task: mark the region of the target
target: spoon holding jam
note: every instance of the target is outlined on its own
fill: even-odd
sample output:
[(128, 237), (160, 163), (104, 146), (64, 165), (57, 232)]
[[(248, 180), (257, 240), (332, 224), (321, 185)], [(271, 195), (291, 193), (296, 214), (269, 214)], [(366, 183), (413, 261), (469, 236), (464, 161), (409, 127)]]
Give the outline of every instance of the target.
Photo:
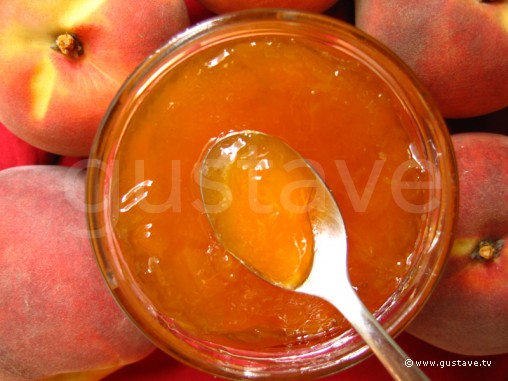
[(341, 212), (330, 190), (313, 168), (299, 153), (282, 140), (270, 135), (251, 130), (228, 133), (216, 139), (205, 153), (201, 166), (200, 177), (201, 196), (204, 209), (215, 236), (222, 246), (250, 270), (271, 284), (324, 299), (340, 311), (371, 349), (395, 380), (428, 380), (419, 368), (405, 366), (409, 357), (388, 334), (363, 304), (352, 287), (349, 277), (347, 263), (347, 235)]

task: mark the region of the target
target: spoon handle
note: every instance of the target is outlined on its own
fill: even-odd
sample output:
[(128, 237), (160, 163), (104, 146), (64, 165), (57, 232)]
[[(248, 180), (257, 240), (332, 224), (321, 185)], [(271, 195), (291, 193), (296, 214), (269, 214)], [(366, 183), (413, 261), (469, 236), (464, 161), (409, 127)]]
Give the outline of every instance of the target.
[(341, 303), (341, 312), (353, 327), (369, 346), (380, 361), (395, 380), (405, 381), (418, 380), (429, 380), (427, 376), (415, 365), (411, 359), (384, 329), (367, 309), (352, 288), (350, 293), (348, 307), (342, 308), (345, 303)]

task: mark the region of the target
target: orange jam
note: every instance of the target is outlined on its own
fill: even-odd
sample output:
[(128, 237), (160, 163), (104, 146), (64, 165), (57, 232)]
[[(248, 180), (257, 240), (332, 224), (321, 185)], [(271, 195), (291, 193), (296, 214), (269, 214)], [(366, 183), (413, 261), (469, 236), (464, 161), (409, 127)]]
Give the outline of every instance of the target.
[[(111, 216), (117, 246), (122, 253), (121, 265), (126, 276), (149, 302), (160, 322), (170, 322), (189, 335), (218, 344), (253, 350), (302, 346), (322, 342), (343, 332), (348, 326), (340, 313), (324, 300), (274, 286), (259, 278), (220, 245), (204, 212), (199, 183), (203, 156), (212, 141), (233, 131), (256, 130), (281, 138), (308, 160), (332, 190), (344, 218), (348, 240), (348, 263), (352, 284), (367, 307), (374, 312), (389, 300), (408, 273), (421, 238), (430, 191), (425, 185), (431, 178), (415, 139), (408, 133), (412, 120), (393, 90), (362, 63), (339, 51), (315, 46), (311, 39), (302, 41), (282, 35), (252, 36), (219, 43), (188, 57), (169, 71), (148, 89), (132, 114), (116, 152), (114, 188), (119, 192), (118, 202), (112, 201)], [(278, 221), (269, 221), (270, 213), (244, 217), (248, 200), (239, 200), (222, 221), (226, 230), (238, 232), (237, 243), (268, 258), (274, 276), (298, 282), (299, 265), (312, 258), (311, 246), (307, 245), (309, 224), (303, 216), (282, 215)], [(267, 189), (277, 191), (286, 180), (275, 173)], [(241, 181), (231, 189), (237, 195), (242, 186), (240, 174), (233, 172), (229, 181)], [(280, 254), (268, 257), (270, 251)], [(254, 230), (252, 222), (260, 224)]]

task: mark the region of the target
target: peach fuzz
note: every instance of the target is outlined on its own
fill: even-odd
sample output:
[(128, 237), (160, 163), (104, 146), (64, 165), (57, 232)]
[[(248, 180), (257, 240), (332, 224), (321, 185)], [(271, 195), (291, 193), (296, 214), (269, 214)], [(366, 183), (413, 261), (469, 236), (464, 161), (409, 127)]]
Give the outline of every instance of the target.
[(305, 0), (238, 0), (234, 1), (228, 0), (198, 0), (204, 7), (214, 12), (219, 14), (236, 11), (262, 7), (267, 8), (284, 8), (315, 12), (322, 12), (328, 9), (339, 0), (311, 0), (313, 1)]
[(456, 0), (445, 1), (439, 0), (359, 0), (355, 2), (356, 25), (385, 44), (401, 57), (413, 70), (434, 97), (444, 116), (450, 118), (463, 118), (487, 114), (508, 106), (508, 1)]
[(74, 381), (97, 380), (125, 365), (139, 360), (151, 353), (154, 347), (120, 309), (109, 292), (95, 259), (88, 236), (84, 206), (85, 177), (83, 171), (73, 168), (40, 165), (11, 168), (0, 171), (0, 281), (0, 381), (47, 380), (70, 380)]
[(457, 229), (453, 246), (442, 276), (436, 288), (424, 308), (408, 328), (407, 331), (422, 340), (447, 351), (460, 354), (482, 356), (508, 353), (508, 166), (508, 136), (500, 134), (475, 132), (454, 134), (452, 138), (456, 153), (459, 178), (459, 209)]
[[(71, 156), (87, 156), (95, 134), (110, 102), (124, 81), (139, 63), (176, 33), (190, 24), (184, 0), (146, 0), (141, 3), (134, 0), (51, 0), (37, 1), (17, 0), (0, 3), (0, 71), (3, 75), (0, 97), (0, 121), (15, 134), (32, 145), (53, 153)], [(57, 41), (58, 36), (65, 36)]]

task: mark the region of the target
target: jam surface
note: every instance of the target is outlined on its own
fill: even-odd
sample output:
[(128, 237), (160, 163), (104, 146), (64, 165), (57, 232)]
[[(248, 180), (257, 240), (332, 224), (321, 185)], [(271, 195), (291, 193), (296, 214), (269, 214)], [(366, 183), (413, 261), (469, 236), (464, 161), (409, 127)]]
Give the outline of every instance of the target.
[[(280, 137), (310, 162), (331, 189), (340, 208), (347, 228), (350, 278), (361, 299), (372, 312), (378, 310), (401, 284), (412, 262), (425, 219), (420, 207), (427, 203), (428, 191), (417, 185), (430, 180), (415, 143), (406, 131), (411, 120), (393, 92), (360, 62), (338, 51), (316, 49), (311, 41), (300, 41), (284, 36), (258, 36), (219, 44), (188, 58), (170, 71), (151, 88), (128, 121), (128, 127), (118, 148), (113, 188), (119, 193), (110, 206), (117, 247), (122, 251), (121, 265), (125, 275), (142, 293), (160, 319), (170, 322), (189, 335), (220, 344), (255, 350), (313, 344), (339, 334), (349, 327), (341, 314), (323, 300), (274, 286), (259, 278), (236, 259), (219, 243), (204, 212), (199, 183), (203, 155), (211, 141), (233, 131), (254, 130)], [(253, 232), (243, 231), (237, 240), (249, 246), (249, 235), (266, 236), (261, 250), (286, 250), (280, 242), (300, 242), (301, 258), (311, 258), (303, 237), (309, 237), (308, 223), (303, 219), (268, 225)], [(291, 277), (300, 263), (289, 258), (273, 264), (275, 276)], [(238, 203), (225, 224), (242, 226), (242, 209), (246, 208), (245, 201)], [(299, 237), (292, 241), (288, 234), (299, 231)]]

